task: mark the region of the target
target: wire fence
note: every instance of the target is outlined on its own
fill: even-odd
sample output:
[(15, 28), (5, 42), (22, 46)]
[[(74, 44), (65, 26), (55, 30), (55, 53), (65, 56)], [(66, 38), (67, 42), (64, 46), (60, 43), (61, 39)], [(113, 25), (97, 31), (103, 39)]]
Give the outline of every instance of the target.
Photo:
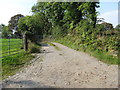
[(19, 53), (23, 50), (23, 39), (17, 38), (10, 38), (10, 37), (6, 39), (0, 39), (0, 58), (2, 58), (10, 56), (15, 55)]

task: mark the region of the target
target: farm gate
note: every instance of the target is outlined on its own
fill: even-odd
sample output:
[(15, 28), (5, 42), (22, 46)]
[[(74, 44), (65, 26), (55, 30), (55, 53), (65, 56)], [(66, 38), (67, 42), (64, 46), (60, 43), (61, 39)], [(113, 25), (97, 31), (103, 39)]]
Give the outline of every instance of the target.
[(13, 38), (9, 36), (6, 38), (1, 38), (0, 41), (0, 58), (2, 58), (10, 56), (15, 55), (22, 51), (23, 49), (23, 37), (17, 37)]

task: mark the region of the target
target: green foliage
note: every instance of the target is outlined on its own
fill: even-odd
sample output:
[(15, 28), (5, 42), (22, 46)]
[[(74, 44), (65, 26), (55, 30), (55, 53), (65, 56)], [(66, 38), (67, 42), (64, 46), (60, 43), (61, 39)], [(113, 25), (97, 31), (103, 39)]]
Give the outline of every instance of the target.
[(36, 42), (37, 41), (35, 36), (38, 35), (50, 34), (50, 31), (49, 31), (51, 27), (51, 23), (49, 23), (48, 19), (45, 17), (43, 13), (36, 13), (35, 15), (31, 16), (27, 16), (23, 18), (22, 17), (19, 21), (18, 27), (20, 32), (21, 31), (23, 32), (21, 33), (27, 34), (27, 36), (32, 42)]
[(85, 3), (79, 2), (38, 2), (37, 4), (32, 7), (33, 14), (34, 13), (44, 13), (45, 15), (49, 20), (52, 24), (53, 27), (60, 26), (65, 29), (62, 31), (65, 32), (63, 31), (70, 29), (68, 30), (72, 31), (70, 30), (74, 28), (76, 24), (78, 24), (81, 20), (86, 19), (90, 22), (88, 23), (92, 23), (93, 25), (91, 26), (95, 27), (96, 21), (96, 17), (97, 17), (96, 15), (97, 13), (95, 8), (98, 7), (98, 2), (85, 2), (87, 3), (83, 2)]
[(55, 26), (54, 28), (53, 26), (52, 33), (52, 34), (54, 38), (59, 37), (61, 37), (63, 34), (62, 30), (64, 30), (59, 26)]
[(25, 17), (21, 14), (16, 14), (18, 15), (15, 15), (12, 17), (11, 18), (9, 22), (8, 21), (9, 25), (8, 23), (9, 30), (13, 33), (14, 33), (19, 36), (21, 36), (21, 32), (18, 31), (18, 23), (19, 19)]
[[(26, 33), (29, 39), (34, 42), (37, 41), (35, 37), (37, 36), (35, 35), (43, 35), (47, 36), (48, 35), (52, 35), (54, 38), (59, 39), (64, 43), (77, 50), (81, 50), (86, 51), (89, 49), (93, 51), (93, 52), (97, 50), (99, 53), (103, 52), (111, 54), (109, 53), (112, 51), (114, 52), (118, 50), (118, 44), (119, 46), (118, 40), (118, 36), (117, 32), (119, 31), (114, 31), (112, 24), (108, 23), (98, 24), (96, 24), (97, 13), (95, 9), (99, 7), (98, 2), (38, 2), (37, 4), (32, 7), (33, 16), (27, 16), (23, 18), (20, 19), (19, 22), (18, 26), (20, 31), (22, 31), (22, 33)], [(33, 46), (30, 52), (33, 52), (38, 50), (36, 46)], [(64, 38), (64, 41), (60, 39), (60, 38)], [(103, 54), (100, 54), (100, 58), (102, 55)], [(69, 44), (66, 44), (66, 40), (67, 42)], [(105, 59), (106, 56), (102, 58)], [(118, 30), (118, 25), (117, 28)]]
[(113, 29), (113, 25), (111, 23), (107, 23), (105, 22), (101, 24), (104, 26), (104, 30), (108, 30)]
[[(86, 52), (91, 55), (94, 56), (99, 59), (99, 60), (104, 62), (108, 64), (119, 64), (119, 62), (118, 57), (116, 57), (112, 55), (111, 55), (107, 52), (103, 51), (97, 48), (100, 48), (97, 46), (96, 48), (98, 49), (93, 49), (93, 46), (91, 45), (87, 46), (87, 44), (80, 44), (82, 43), (79, 44), (75, 42), (79, 42), (80, 39), (76, 39), (76, 37), (72, 37), (71, 39), (71, 36), (67, 36), (65, 37), (60, 39), (60, 38), (55, 40), (55, 42), (57, 42), (65, 45), (69, 47), (78, 51), (82, 51)], [(102, 44), (101, 42), (103, 41), (100, 42), (99, 40), (98, 43), (96, 41), (97, 45), (99, 42), (99, 45), (103, 45)]]
[(2, 31), (5, 26), (4, 24), (0, 24), (0, 32), (2, 32)]
[(120, 30), (120, 24), (116, 26), (115, 29)]
[(3, 26), (2, 29), (2, 38), (7, 38), (9, 34), (13, 34), (12, 33), (9, 29), (8, 26)]
[[(67, 45), (70, 45), (68, 46), (77, 50), (81, 50), (86, 51), (89, 49), (93, 52), (97, 54), (99, 54), (95, 51), (97, 51), (101, 53), (100, 55), (96, 55), (99, 59), (99, 56), (102, 57), (102, 51), (104, 55), (106, 53), (108, 54), (104, 56), (103, 55), (103, 59), (110, 61), (106, 59), (110, 56), (109, 60), (113, 59), (114, 60), (110, 55), (114, 56), (112, 53), (118, 52), (119, 42), (118, 34), (119, 30), (119, 24), (114, 30), (111, 23), (108, 23), (96, 24), (97, 18), (96, 20), (97, 16), (96, 8), (100, 7), (99, 6), (99, 2), (38, 2), (37, 4), (32, 7), (32, 12), (35, 14), (39, 13), (43, 13), (48, 19), (49, 23), (50, 21), (52, 25), (52, 29), (50, 31), (52, 35), (55, 39), (59, 39), (60, 41), (61, 42)], [(112, 62), (111, 60), (110, 62)], [(63, 39), (60, 39), (61, 38)]]

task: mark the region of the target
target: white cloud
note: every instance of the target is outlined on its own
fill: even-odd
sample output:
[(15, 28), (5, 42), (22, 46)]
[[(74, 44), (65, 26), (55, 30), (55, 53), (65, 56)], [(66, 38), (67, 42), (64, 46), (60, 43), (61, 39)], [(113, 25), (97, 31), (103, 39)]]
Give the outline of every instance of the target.
[(97, 17), (100, 18), (104, 18), (105, 20), (103, 21), (110, 23), (112, 23), (114, 27), (117, 25), (118, 25), (118, 10), (114, 10), (114, 11), (107, 12), (102, 14)]
[(37, 3), (37, 0), (4, 0), (0, 2), (0, 13), (1, 11), (0, 16), (0, 25), (2, 23), (6, 25), (8, 24), (8, 22), (12, 16), (16, 15), (17, 14), (30, 15), (31, 14), (30, 11), (32, 6), (36, 3)]
[(100, 2), (119, 2), (119, 0), (100, 0)]

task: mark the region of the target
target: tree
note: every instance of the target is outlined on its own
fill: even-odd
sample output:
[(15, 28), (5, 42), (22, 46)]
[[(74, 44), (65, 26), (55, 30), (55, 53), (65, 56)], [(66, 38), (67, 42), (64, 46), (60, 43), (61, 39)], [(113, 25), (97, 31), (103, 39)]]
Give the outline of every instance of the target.
[(105, 22), (100, 24), (104, 25), (104, 30), (109, 30), (113, 29), (113, 25), (111, 23), (107, 23)]
[(2, 38), (8, 38), (9, 35), (12, 35), (12, 33), (9, 29), (8, 26), (4, 26), (2, 30)]
[(99, 24), (102, 22), (104, 22), (105, 19), (103, 18), (97, 18), (97, 19), (96, 23)]
[(10, 31), (11, 31), (17, 35), (21, 36), (21, 34), (18, 30), (18, 23), (19, 19), (25, 17), (21, 14), (16, 14), (18, 15), (15, 15), (12, 17), (11, 18), (8, 25)]
[(91, 19), (93, 23), (93, 28), (97, 27), (96, 26), (97, 16), (96, 8), (101, 7), (97, 4), (99, 4), (99, 2), (89, 2), (90, 4), (89, 13), (91, 17)]
[(4, 24), (0, 24), (0, 32), (2, 32), (2, 31), (5, 26)]
[(49, 20), (52, 24), (53, 27), (60, 26), (62, 27), (62, 32), (65, 33), (69, 30), (67, 29), (71, 29), (75, 28), (76, 24), (79, 24), (77, 23), (81, 22), (82, 19), (88, 19), (88, 21), (91, 25), (91, 26), (95, 27), (96, 21), (96, 16), (97, 18), (96, 12), (97, 14), (96, 9), (96, 7), (100, 7), (96, 4), (98, 4), (98, 2), (38, 2), (37, 4), (32, 7), (32, 11), (34, 14), (40, 12), (44, 13), (45, 15)]
[(3, 29), (5, 26), (4, 24), (0, 24), (0, 39), (2, 37), (2, 33)]
[[(117, 47), (118, 51), (118, 58), (120, 59), (120, 24), (118, 24), (115, 28), (118, 32), (118, 37), (117, 35), (118, 38), (118, 43), (119, 41), (118, 45), (118, 49)], [(120, 60), (119, 62), (120, 65)]]
[(101, 35), (104, 30), (104, 25), (100, 24), (97, 24), (96, 27), (96, 33), (100, 35)]
[(3, 38), (7, 38), (9, 34), (11, 34), (11, 32), (9, 30), (8, 26), (6, 26), (3, 24), (1, 24), (0, 27), (0, 33), (2, 37)]
[(115, 29), (120, 30), (120, 24), (118, 24), (115, 28)]
[(37, 13), (31, 16), (27, 16), (23, 18), (20, 19), (18, 25), (19, 31), (20, 31), (25, 34), (26, 34), (29, 39), (33, 42), (37, 42), (37, 39), (41, 39), (36, 37), (39, 35), (40, 36), (41, 34), (41, 36), (45, 34), (48, 34), (49, 32), (50, 27), (51, 29), (51, 23), (49, 23), (47, 18), (45, 17), (43, 13)]

